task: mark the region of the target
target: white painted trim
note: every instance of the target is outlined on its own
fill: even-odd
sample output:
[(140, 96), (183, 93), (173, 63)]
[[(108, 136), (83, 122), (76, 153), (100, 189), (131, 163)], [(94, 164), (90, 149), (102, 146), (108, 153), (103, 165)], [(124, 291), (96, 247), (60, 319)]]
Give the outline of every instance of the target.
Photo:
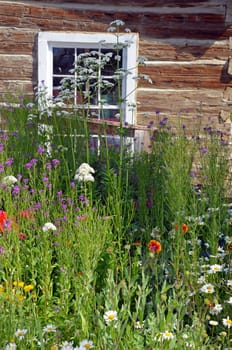
[(130, 45), (123, 47), (123, 68), (131, 73), (127, 75), (125, 83), (123, 85), (124, 90), (123, 95), (124, 99), (126, 96), (125, 111), (125, 122), (129, 124), (133, 124), (135, 123), (133, 110), (131, 111), (130, 105), (135, 103), (135, 98), (136, 80), (134, 78), (137, 74), (137, 63), (138, 41), (138, 36), (136, 33), (124, 34), (119, 34), (119, 36), (112, 33), (100, 33), (78, 32), (38, 32), (38, 85), (43, 81), (47, 88), (48, 96), (52, 96), (52, 47), (89, 47), (93, 49), (99, 47), (99, 42), (104, 43), (101, 47), (112, 48), (119, 42), (123, 44), (130, 42)]

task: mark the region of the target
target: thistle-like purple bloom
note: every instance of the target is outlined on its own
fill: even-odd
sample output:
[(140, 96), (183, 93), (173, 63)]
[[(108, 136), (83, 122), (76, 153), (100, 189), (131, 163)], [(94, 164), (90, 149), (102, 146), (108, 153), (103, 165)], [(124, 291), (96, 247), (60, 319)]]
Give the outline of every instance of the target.
[(5, 162), (6, 167), (7, 166), (11, 166), (13, 164), (14, 160), (14, 158), (8, 158)]

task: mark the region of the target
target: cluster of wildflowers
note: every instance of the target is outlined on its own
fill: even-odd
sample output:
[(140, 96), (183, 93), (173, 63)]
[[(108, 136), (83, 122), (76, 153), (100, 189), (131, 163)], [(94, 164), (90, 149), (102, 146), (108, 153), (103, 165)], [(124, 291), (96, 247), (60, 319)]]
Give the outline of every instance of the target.
[(2, 181), (2, 185), (7, 187), (8, 186), (13, 186), (18, 181), (16, 177), (12, 175), (11, 175), (4, 177)]
[(48, 222), (44, 224), (42, 228), (43, 232), (52, 231), (56, 231), (57, 229), (57, 228), (53, 223), (49, 222)]
[(82, 163), (78, 168), (74, 177), (74, 180), (80, 182), (94, 182), (94, 178), (92, 174), (96, 173), (95, 172), (95, 171), (90, 165), (86, 163)]

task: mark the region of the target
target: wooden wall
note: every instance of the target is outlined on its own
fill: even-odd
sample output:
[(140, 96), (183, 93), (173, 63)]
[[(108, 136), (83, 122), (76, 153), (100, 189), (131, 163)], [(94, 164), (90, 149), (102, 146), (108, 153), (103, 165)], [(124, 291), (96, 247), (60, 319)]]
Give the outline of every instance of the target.
[(151, 121), (157, 123), (166, 115), (172, 124), (177, 121), (189, 128), (202, 127), (212, 123), (217, 127), (230, 130), (229, 116), (232, 111), (232, 63), (230, 59), (232, 55), (232, 0), (178, 0), (142, 0), (120, 0), (116, 2), (112, 0), (56, 0), (8, 1), (0, 0), (0, 93), (2, 97), (8, 93), (33, 95), (33, 87), (37, 85), (37, 35), (39, 31), (105, 31), (113, 19), (122, 19), (131, 30), (139, 33), (140, 38), (139, 47), (139, 55), (146, 56), (148, 61), (145, 67), (140, 67), (138, 72), (149, 74), (153, 81), (152, 86), (144, 81), (139, 82), (137, 97), (139, 103), (137, 113), (137, 124), (146, 125)]

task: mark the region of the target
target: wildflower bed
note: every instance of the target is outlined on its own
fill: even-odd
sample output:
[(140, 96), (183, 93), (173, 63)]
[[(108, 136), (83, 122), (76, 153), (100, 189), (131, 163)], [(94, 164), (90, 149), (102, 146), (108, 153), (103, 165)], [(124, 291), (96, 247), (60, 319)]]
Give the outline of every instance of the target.
[[(86, 152), (89, 135), (81, 139), (79, 145), (74, 145), (72, 137), (68, 138), (62, 134), (63, 123), (54, 115), (47, 120), (56, 129), (48, 135), (48, 131), (38, 133), (39, 122), (27, 118), (34, 106), (22, 103), (21, 107), (15, 110), (10, 106), (2, 110), (2, 115), (7, 117), (7, 130), (0, 133), (1, 210), (0, 215), (0, 349), (142, 349), (229, 349), (231, 338), (230, 331), (232, 326), (231, 311), (232, 298), (231, 257), (231, 236), (232, 206), (226, 197), (227, 189), (231, 187), (226, 152), (227, 146), (222, 144), (220, 135), (212, 129), (208, 132), (203, 152), (200, 137), (187, 138), (183, 133), (173, 139), (163, 126), (151, 137), (151, 154), (132, 154), (122, 145), (115, 149), (106, 144), (95, 152)], [(191, 169), (196, 152), (198, 156), (197, 173)], [(73, 127), (74, 117), (70, 122), (70, 136)]]

